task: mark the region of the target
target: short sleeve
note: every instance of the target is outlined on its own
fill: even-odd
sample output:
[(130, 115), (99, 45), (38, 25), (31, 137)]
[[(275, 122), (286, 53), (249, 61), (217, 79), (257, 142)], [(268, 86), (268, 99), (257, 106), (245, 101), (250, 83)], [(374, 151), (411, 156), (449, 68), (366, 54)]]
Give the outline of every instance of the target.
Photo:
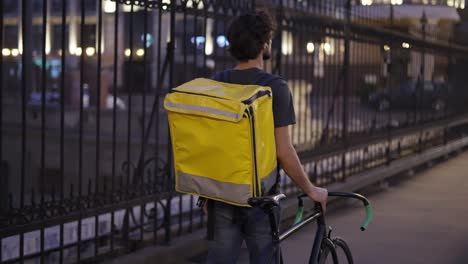
[(296, 123), (296, 119), (293, 101), (292, 95), (290, 90), (285, 80), (279, 78), (270, 85), (272, 89), (273, 95), (273, 106), (274, 124), (275, 128), (287, 126), (292, 125)]

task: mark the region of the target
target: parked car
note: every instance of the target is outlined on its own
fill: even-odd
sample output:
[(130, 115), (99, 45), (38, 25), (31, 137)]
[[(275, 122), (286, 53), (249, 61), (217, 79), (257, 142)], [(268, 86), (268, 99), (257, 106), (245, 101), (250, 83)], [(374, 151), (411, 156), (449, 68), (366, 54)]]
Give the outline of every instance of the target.
[(369, 103), (379, 111), (385, 111), (391, 108), (414, 108), (421, 107), (425, 109), (431, 109), (435, 111), (443, 111), (447, 106), (450, 93), (450, 87), (447, 83), (441, 82), (426, 81), (422, 82), (411, 81), (402, 84), (399, 88), (386, 89), (373, 93), (369, 95)]
[[(51, 108), (60, 106), (60, 92), (56, 89), (52, 89), (45, 92), (45, 106)], [(28, 102), (28, 105), (34, 107), (41, 107), (42, 103), (42, 91), (33, 91), (30, 95)], [(90, 107), (90, 100), (89, 89), (87, 85), (84, 85), (83, 96), (83, 106), (85, 109)], [(122, 98), (118, 97), (115, 99), (116, 103), (116, 109), (121, 110), (127, 110), (126, 104)], [(105, 108), (109, 109), (113, 109), (114, 105), (114, 94), (108, 94), (106, 100), (106, 104)]]

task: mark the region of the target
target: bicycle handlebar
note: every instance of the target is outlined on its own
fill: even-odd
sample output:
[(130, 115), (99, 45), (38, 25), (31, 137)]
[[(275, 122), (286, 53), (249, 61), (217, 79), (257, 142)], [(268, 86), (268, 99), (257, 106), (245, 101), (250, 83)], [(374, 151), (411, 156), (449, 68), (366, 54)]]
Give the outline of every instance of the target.
[[(357, 199), (362, 201), (365, 207), (366, 213), (366, 218), (364, 222), (361, 226), (360, 229), (361, 231), (365, 231), (368, 227), (373, 217), (373, 213), (371, 205), (367, 198), (362, 195), (356, 193), (338, 192), (329, 192), (328, 195), (330, 197), (335, 197), (352, 198)], [(298, 196), (298, 206), (299, 206), (294, 223), (295, 224), (299, 223), (301, 221), (303, 214), (304, 211), (303, 198), (308, 197), (306, 194), (302, 194)]]

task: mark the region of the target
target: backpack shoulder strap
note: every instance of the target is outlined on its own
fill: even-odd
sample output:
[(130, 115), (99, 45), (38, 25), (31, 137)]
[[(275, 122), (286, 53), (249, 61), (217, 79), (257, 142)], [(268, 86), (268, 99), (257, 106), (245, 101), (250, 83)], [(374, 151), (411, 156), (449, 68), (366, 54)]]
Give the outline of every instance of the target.
[[(266, 73), (267, 72), (262, 72), (253, 83), (262, 86), (267, 86), (273, 81), (282, 79), (281, 77)], [(280, 170), (279, 161), (276, 169), (277, 173), (275, 181), (275, 183), (267, 192), (266, 190), (266, 194), (275, 194), (279, 193), (280, 185)]]
[(226, 70), (219, 72), (214, 75), (212, 79), (217, 81), (224, 82), (229, 82), (229, 70)]
[(260, 73), (256, 80), (255, 79), (254, 84), (257, 84), (263, 86), (267, 86), (272, 82), (276, 80), (282, 79), (280, 78), (282, 77), (272, 75), (265, 72), (261, 72), (263, 73)]

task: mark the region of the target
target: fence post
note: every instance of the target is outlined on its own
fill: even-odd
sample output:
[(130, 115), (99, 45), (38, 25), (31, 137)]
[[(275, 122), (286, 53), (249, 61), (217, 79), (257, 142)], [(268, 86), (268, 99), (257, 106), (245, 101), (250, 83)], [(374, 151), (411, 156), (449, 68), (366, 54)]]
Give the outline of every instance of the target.
[(272, 72), (274, 74), (281, 75), (282, 50), (282, 27), (283, 29), (282, 22), (284, 13), (283, 6), (283, 0), (280, 0), (277, 8), (276, 15), (277, 32), (277, 36), (274, 41), (276, 42), (277, 51), (276, 55), (275, 62), (276, 65), (272, 66), (273, 67)]
[[(424, 117), (422, 106), (423, 102), (423, 92), (425, 79), (425, 57), (426, 49), (425, 45), (426, 41), (426, 28), (428, 20), (425, 11), (424, 11), (420, 20), (422, 32), (422, 38), (424, 43), (421, 54), (422, 54), (421, 61), (420, 71), (420, 75), (419, 80), (420, 78), (419, 89), (418, 101), (419, 121), (419, 125), (423, 125), (421, 124), (425, 122)], [(418, 151), (420, 154), (423, 150), (423, 141), (422, 134), (423, 132), (421, 128), (419, 135), (418, 144)]]
[[(169, 181), (167, 183), (171, 190), (170, 194), (167, 199), (167, 207), (165, 213), (165, 243), (169, 245), (171, 238), (171, 211), (172, 191), (174, 188), (174, 168), (173, 164), (172, 147), (169, 139), (168, 158), (168, 163), (169, 167), (168, 171)], [(175, 20), (177, 4), (175, 0), (171, 2), (170, 17), (170, 40), (168, 44), (169, 60), (169, 85), (171, 89), (174, 85), (174, 63), (175, 41)]]
[[(388, 45), (389, 45), (390, 49), (389, 51), (385, 51), (385, 47), (383, 47), (384, 51), (384, 63), (387, 64), (386, 76), (387, 76), (386, 84), (386, 88), (391, 92), (393, 84), (392, 80), (393, 74), (393, 53), (396, 47), (391, 41)], [(386, 156), (387, 162), (385, 163), (389, 166), (392, 161), (392, 126), (393, 128), (392, 119), (393, 119), (392, 112), (392, 104), (390, 104), (388, 109), (387, 122), (387, 143)], [(393, 19), (392, 21), (392, 27), (393, 25)]]
[(349, 96), (349, 91), (350, 71), (349, 73), (350, 65), (350, 31), (349, 27), (351, 22), (351, 11), (352, 5), (351, 0), (347, 0), (345, 8), (345, 25), (344, 32), (345, 36), (344, 41), (344, 47), (343, 70), (343, 75), (342, 114), (342, 134), (343, 146), (344, 150), (342, 154), (342, 171), (343, 175), (342, 180), (345, 181), (347, 174), (347, 167), (346, 154), (349, 142), (348, 141), (348, 118)]

